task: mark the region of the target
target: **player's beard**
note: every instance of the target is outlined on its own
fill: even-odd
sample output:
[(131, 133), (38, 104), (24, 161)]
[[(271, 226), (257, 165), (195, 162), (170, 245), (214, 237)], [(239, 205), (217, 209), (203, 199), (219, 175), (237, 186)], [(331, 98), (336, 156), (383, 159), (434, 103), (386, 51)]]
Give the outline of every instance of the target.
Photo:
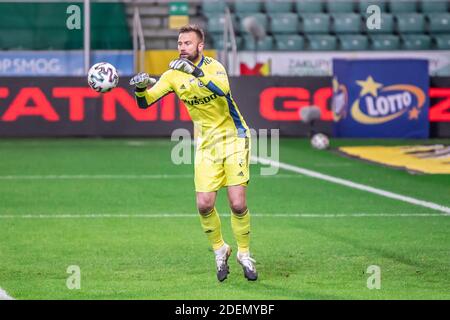
[(198, 47), (195, 52), (191, 55), (181, 55), (180, 53), (180, 58), (185, 58), (194, 63), (198, 60), (200, 53)]

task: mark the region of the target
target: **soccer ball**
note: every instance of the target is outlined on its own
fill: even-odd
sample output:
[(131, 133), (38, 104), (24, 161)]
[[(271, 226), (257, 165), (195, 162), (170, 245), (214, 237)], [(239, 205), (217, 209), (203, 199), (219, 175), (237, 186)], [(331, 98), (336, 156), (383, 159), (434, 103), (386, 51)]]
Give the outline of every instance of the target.
[(118, 85), (119, 77), (116, 68), (112, 65), (106, 62), (101, 62), (93, 65), (90, 69), (88, 73), (88, 78), (87, 78), (89, 86), (94, 90), (98, 92), (104, 93), (110, 91)]
[(328, 148), (329, 146), (329, 141), (328, 137), (325, 134), (319, 133), (315, 134), (314, 134), (310, 141), (313, 148), (320, 150), (323, 150)]

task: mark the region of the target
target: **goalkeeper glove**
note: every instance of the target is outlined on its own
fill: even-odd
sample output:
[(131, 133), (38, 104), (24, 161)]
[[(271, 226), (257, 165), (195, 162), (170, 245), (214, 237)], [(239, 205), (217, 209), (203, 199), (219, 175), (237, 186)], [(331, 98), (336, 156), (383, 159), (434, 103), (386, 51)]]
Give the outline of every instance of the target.
[(150, 77), (147, 73), (143, 72), (141, 72), (131, 78), (129, 84), (131, 85), (135, 85), (137, 89), (146, 89), (148, 85), (153, 85), (157, 82), (156, 79)]
[(172, 61), (169, 65), (170, 69), (172, 69), (180, 71), (185, 73), (194, 75), (196, 77), (203, 77), (204, 75), (203, 71), (199, 68), (194, 65), (193, 63), (186, 59), (177, 59)]

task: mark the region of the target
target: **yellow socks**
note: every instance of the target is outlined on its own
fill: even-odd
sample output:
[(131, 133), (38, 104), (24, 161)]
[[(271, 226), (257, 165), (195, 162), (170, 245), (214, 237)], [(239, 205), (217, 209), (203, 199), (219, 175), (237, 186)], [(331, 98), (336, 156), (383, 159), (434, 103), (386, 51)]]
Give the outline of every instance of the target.
[(248, 209), (241, 215), (237, 215), (232, 212), (231, 217), (231, 224), (234, 235), (238, 245), (238, 251), (241, 253), (245, 253), (249, 252), (250, 232), (250, 214)]
[(217, 212), (215, 207), (211, 212), (206, 215), (200, 215), (200, 219), (203, 230), (206, 234), (214, 250), (216, 250), (223, 246), (224, 244), (221, 231), (221, 224), (219, 216)]
[[(241, 253), (245, 253), (249, 252), (250, 232), (250, 214), (248, 209), (241, 215), (231, 214), (231, 224), (234, 235), (238, 245), (238, 251)], [(211, 212), (206, 215), (200, 215), (200, 219), (203, 230), (207, 236), (209, 241), (212, 246), (213, 250), (217, 250), (224, 245), (224, 241), (222, 237), (221, 228), (221, 224), (219, 216), (215, 207)]]

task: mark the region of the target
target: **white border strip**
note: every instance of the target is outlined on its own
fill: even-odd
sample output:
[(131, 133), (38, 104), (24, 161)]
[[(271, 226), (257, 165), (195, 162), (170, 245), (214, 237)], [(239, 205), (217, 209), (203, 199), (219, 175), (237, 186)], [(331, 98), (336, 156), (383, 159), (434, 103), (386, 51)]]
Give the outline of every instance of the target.
[(14, 300), (14, 298), (13, 298), (7, 294), (5, 290), (3, 290), (0, 286), (0, 300)]
[(389, 198), (428, 208), (439, 211), (447, 215), (450, 215), (450, 208), (448, 207), (431, 202), (421, 200), (407, 196), (405, 196), (391, 192), (376, 188), (335, 177), (299, 167), (292, 165), (259, 157), (254, 157), (255, 160), (264, 165), (269, 165), (293, 172), (295, 172), (307, 176), (342, 185), (352, 188), (368, 192)]
[[(0, 214), (0, 219), (129, 219), (142, 218), (146, 219), (165, 218), (197, 218), (199, 214), (179, 213), (156, 213), (154, 214), (20, 214), (16, 215), (8, 214)], [(447, 217), (447, 215), (443, 215), (439, 213), (342, 213), (332, 214), (326, 213), (322, 214), (308, 213), (251, 213), (252, 218), (320, 218), (349, 218), (394, 217)], [(224, 217), (230, 216), (229, 212), (220, 215)]]

